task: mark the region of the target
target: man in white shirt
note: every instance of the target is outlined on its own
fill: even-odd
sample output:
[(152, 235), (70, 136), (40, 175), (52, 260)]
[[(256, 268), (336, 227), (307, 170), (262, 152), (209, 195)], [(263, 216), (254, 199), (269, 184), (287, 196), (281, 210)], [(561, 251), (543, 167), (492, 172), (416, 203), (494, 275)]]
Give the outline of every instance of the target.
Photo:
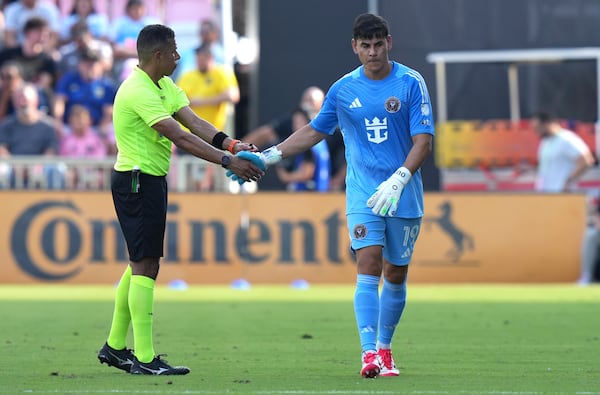
[(7, 5), (4, 10), (5, 20), (5, 26), (3, 44), (6, 47), (14, 47), (22, 44), (24, 40), (24, 36), (23, 29), (26, 23), (30, 18), (39, 17), (46, 20), (50, 29), (51, 35), (51, 42), (56, 44), (60, 25), (60, 12), (54, 1), (40, 0), (20, 0)]
[(542, 139), (538, 148), (538, 170), (535, 185), (536, 191), (554, 193), (566, 192), (572, 190), (576, 183), (589, 168), (594, 165), (595, 159), (589, 148), (581, 138), (573, 132), (562, 127), (554, 116), (546, 112), (539, 111), (532, 118), (532, 125)]

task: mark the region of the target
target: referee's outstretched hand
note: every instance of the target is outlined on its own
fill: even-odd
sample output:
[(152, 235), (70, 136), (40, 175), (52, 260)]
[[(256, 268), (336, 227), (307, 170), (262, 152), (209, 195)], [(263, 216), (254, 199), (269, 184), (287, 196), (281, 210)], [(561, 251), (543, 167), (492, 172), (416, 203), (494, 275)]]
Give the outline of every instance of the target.
[(242, 151), (231, 158), (231, 162), (226, 173), (226, 175), (241, 184), (251, 181), (258, 181), (263, 176), (266, 169), (261, 159), (255, 154), (246, 151)]
[(255, 145), (251, 143), (247, 143), (239, 141), (233, 145), (233, 154), (237, 154), (241, 152), (247, 151), (252, 152), (258, 152), (258, 147)]

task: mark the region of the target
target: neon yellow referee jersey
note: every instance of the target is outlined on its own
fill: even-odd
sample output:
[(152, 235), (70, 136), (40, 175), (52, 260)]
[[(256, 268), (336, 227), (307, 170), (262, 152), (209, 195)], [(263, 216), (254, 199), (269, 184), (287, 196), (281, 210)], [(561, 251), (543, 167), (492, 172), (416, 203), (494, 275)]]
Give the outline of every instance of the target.
[(117, 92), (114, 103), (113, 116), (115, 135), (118, 150), (117, 159), (113, 169), (120, 171), (131, 171), (136, 165), (143, 173), (159, 176), (165, 176), (168, 172), (171, 158), (172, 142), (152, 128), (155, 123), (168, 118), (185, 106), (189, 105), (189, 101), (183, 91), (168, 77), (161, 78), (158, 82), (160, 89), (143, 70), (136, 66), (131, 74), (121, 84)]

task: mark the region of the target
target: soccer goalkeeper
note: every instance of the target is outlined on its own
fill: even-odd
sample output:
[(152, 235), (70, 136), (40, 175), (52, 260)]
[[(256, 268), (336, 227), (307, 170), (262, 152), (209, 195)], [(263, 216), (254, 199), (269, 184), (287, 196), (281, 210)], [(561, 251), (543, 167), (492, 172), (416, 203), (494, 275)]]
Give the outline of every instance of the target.
[[(355, 314), (362, 351), (362, 376), (368, 378), (383, 376), (397, 376), (399, 372), (391, 353), (392, 338), (405, 306), (407, 273), (423, 216), (423, 189), (420, 168), (432, 150), (434, 127), (429, 95), (425, 82), (418, 72), (387, 58), (393, 42), (384, 18), (370, 14), (361, 14), (354, 20), (352, 48), (362, 65), (341, 78), (330, 87), (320, 112), (309, 124), (297, 130), (283, 142), (258, 154), (247, 152), (236, 154), (250, 160), (264, 169), (282, 159), (303, 152), (333, 132), (338, 124), (344, 136), (347, 163), (346, 188), (347, 222), (352, 248), (356, 253), (358, 271), (354, 301)], [(380, 279), (383, 273), (383, 285), (379, 294)]]

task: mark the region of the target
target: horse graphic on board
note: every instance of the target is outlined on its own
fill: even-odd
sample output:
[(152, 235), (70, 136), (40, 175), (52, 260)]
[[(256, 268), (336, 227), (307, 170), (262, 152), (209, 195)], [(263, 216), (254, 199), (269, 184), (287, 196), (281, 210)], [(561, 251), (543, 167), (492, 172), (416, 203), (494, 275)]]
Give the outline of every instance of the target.
[(444, 201), (439, 207), (441, 214), (436, 217), (432, 217), (426, 216), (423, 220), (427, 230), (432, 223), (438, 225), (441, 230), (450, 237), (453, 244), (452, 248), (446, 252), (446, 256), (453, 262), (458, 262), (467, 249), (472, 251), (474, 248), (474, 242), (472, 237), (457, 226), (452, 219), (453, 208), (449, 201)]

